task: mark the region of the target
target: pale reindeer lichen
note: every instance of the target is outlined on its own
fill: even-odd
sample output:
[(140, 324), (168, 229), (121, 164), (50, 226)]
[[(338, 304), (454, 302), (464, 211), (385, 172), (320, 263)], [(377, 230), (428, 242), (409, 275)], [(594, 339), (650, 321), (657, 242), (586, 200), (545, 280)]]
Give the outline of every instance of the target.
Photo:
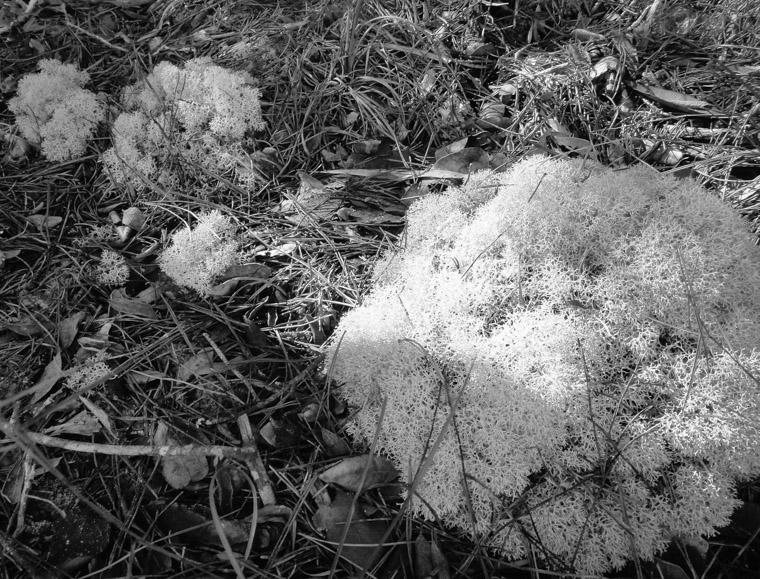
[[(523, 160), (503, 174), (479, 173), (441, 195), (429, 195), (411, 207), (403, 247), (377, 264), (375, 284), (363, 304), (343, 317), (325, 361), (344, 398), (359, 410), (349, 427), (356, 439), (371, 441), (379, 425), (379, 445), (411, 483), (423, 463), (428, 467), (412, 502), (415, 513), (461, 528), (510, 558), (524, 557), (528, 544), (547, 561), (578, 573), (599, 574), (637, 557), (650, 560), (674, 536), (708, 536), (727, 523), (736, 505), (735, 482), (760, 474), (760, 301), (760, 252), (743, 221), (731, 209), (692, 181), (665, 177), (644, 166), (617, 172), (538, 156)], [(447, 429), (434, 455), (429, 452), (445, 424)]]

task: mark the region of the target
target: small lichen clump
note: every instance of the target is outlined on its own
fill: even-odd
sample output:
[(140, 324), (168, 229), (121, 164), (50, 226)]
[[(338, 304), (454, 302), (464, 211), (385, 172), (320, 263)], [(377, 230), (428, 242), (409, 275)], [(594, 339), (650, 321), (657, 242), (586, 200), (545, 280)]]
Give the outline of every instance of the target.
[(17, 95), (8, 102), (8, 109), (15, 114), (17, 125), (22, 135), (33, 144), (40, 145), (44, 156), (52, 161), (64, 161), (80, 156), (85, 152), (87, 141), (94, 135), (97, 125), (105, 119), (105, 108), (94, 93), (83, 88), (89, 81), (89, 75), (73, 64), (66, 64), (50, 59), (44, 59), (37, 64), (40, 72), (24, 76), (18, 83)]
[(201, 216), (194, 228), (184, 227), (173, 234), (169, 247), (163, 251), (158, 261), (161, 270), (180, 286), (194, 289), (202, 295), (207, 295), (215, 278), (226, 271), (231, 266), (239, 262), (238, 243), (234, 236), (235, 225), (219, 211), (215, 210)]
[(160, 62), (144, 81), (127, 89), (123, 98), (126, 111), (116, 119), (113, 129), (113, 147), (104, 153), (103, 160), (112, 180), (119, 184), (127, 183), (139, 188), (157, 176), (164, 181), (173, 179), (169, 169), (158, 175), (159, 166), (171, 166), (170, 157), (176, 155), (213, 173), (230, 171), (237, 168), (240, 155), (244, 157), (243, 144), (247, 136), (264, 128), (261, 110), (259, 89), (252, 86), (253, 80), (247, 73), (229, 70), (214, 64), (209, 57), (189, 60), (182, 69), (168, 62)]
[(104, 285), (115, 286), (123, 285), (129, 279), (129, 268), (124, 257), (115, 251), (106, 249), (102, 253), (100, 262), (95, 270), (95, 276), (98, 282)]
[(617, 172), (595, 168), (587, 175), (580, 164), (532, 156), (502, 175), (486, 172), (472, 175), (465, 185), (420, 200), (410, 209), (404, 249), (379, 262), (374, 287), (363, 304), (343, 317), (325, 361), (346, 400), (360, 409), (350, 427), (358, 439), (370, 442), (379, 426), (379, 447), (395, 460), (409, 482), (426, 465), (413, 505), (416, 512), (465, 529), (510, 558), (524, 557), (529, 544), (547, 561), (579, 573), (602, 573), (635, 557), (650, 559), (674, 536), (706, 536), (727, 523), (736, 505), (735, 482), (760, 474), (760, 304), (760, 253), (744, 223), (730, 208), (692, 182), (666, 178), (645, 166)]

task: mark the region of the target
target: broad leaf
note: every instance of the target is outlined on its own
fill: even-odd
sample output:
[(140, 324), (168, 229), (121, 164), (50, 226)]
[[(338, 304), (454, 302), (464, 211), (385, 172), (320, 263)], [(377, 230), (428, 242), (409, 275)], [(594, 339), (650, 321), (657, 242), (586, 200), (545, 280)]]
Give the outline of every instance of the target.
[(346, 458), (320, 475), (320, 479), (324, 482), (334, 484), (351, 491), (362, 492), (367, 489), (387, 484), (398, 477), (398, 473), (392, 462), (386, 458), (370, 455), (363, 455), (354, 457)]

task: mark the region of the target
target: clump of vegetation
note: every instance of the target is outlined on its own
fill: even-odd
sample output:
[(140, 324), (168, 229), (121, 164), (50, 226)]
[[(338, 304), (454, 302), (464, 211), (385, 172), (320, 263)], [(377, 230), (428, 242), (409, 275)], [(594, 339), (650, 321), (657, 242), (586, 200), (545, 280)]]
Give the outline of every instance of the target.
[[(760, 491), (755, 445), (755, 329), (735, 320), (756, 318), (754, 288), (738, 291), (747, 244), (744, 234), (712, 243), (731, 228), (732, 212), (678, 192), (693, 187), (654, 177), (650, 170), (693, 176), (760, 231), (755, 80), (760, 4), (753, 0), (713, 0), (675, 5), (653, 0), (474, 2), (380, 0), (259, 3), (242, 0), (73, 3), (0, 1), (0, 92), (11, 106), (0, 105), (0, 452), (0, 517), (7, 521), (1, 567), (9, 576), (292, 577), (543, 577), (629, 563), (615, 578), (656, 579), (685, 572), (701, 579), (756, 579)], [(340, 377), (378, 365), (373, 385), (326, 382), (318, 371), (328, 349)], [(609, 174), (584, 179), (591, 165), (616, 167), (659, 191), (636, 204), (636, 191)], [(520, 173), (534, 189), (497, 173), (536, 153), (574, 162), (529, 160)], [(687, 535), (708, 536), (739, 503), (730, 523), (708, 542)], [(414, 460), (394, 455), (393, 439), (411, 445)], [(343, 328), (354, 365), (341, 367)], [(415, 425), (429, 434), (424, 446), (407, 431)], [(401, 406), (426, 410), (412, 420)], [(392, 372), (404, 374), (389, 396)], [(372, 309), (386, 293), (388, 309)]]
[(16, 123), (23, 136), (35, 145), (41, 145), (42, 152), (50, 161), (64, 161), (81, 156), (85, 151), (88, 140), (92, 137), (98, 125), (105, 117), (105, 108), (94, 93), (83, 88), (89, 81), (89, 74), (73, 64), (66, 64), (50, 59), (43, 59), (37, 64), (40, 72), (27, 75), (19, 81), (17, 95), (8, 102), (8, 108), (16, 117)]
[[(209, 57), (189, 60), (182, 68), (165, 61), (158, 64), (145, 80), (126, 89), (123, 100), (126, 110), (115, 120), (113, 130), (114, 146), (104, 153), (103, 162), (115, 184), (128, 184), (141, 190), (156, 178), (159, 166), (166, 167), (173, 156), (178, 156), (212, 174), (234, 172), (246, 159), (244, 147), (246, 137), (266, 126), (261, 115), (260, 90), (252, 86), (254, 80), (247, 73), (229, 70), (214, 64)], [(177, 182), (170, 169), (164, 168), (159, 179), (169, 186)]]
[(579, 574), (597, 574), (621, 567), (634, 556), (649, 561), (675, 536), (708, 537), (727, 524), (736, 505), (735, 484), (760, 474), (760, 391), (753, 377), (760, 373), (760, 253), (745, 225), (733, 210), (694, 183), (667, 178), (641, 167), (615, 173), (597, 168), (584, 175), (582, 165), (534, 155), (502, 174), (476, 173), (465, 185), (419, 201), (409, 211), (405, 247), (377, 264), (375, 285), (363, 304), (343, 317), (326, 363), (340, 387), (340, 394), (358, 410), (349, 431), (392, 456), (414, 490), (414, 512), (464, 529), (514, 560), (526, 556), (525, 544), (538, 544), (546, 560), (565, 560)]
[(186, 226), (172, 234), (170, 244), (162, 253), (158, 261), (162, 270), (180, 286), (194, 289), (202, 295), (207, 295), (215, 278), (229, 267), (239, 262), (238, 241), (234, 238), (235, 226), (230, 219), (218, 211), (212, 211), (199, 217), (197, 224), (192, 228)]

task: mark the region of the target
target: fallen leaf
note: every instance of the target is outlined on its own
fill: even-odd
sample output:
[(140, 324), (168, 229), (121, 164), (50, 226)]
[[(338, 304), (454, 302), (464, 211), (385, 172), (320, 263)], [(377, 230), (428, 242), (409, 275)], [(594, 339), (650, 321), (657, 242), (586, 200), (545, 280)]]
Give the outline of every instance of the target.
[(12, 504), (18, 504), (24, 496), (24, 482), (27, 476), (33, 478), (33, 464), (25, 460), (17, 460), (10, 472), (6, 476), (2, 488), (0, 492), (5, 499)]
[(261, 349), (266, 349), (269, 345), (267, 334), (263, 331), (255, 321), (249, 320), (246, 327), (246, 340), (249, 346)]
[(7, 260), (15, 258), (19, 256), (21, 252), (20, 250), (5, 250), (1, 252), (0, 253), (2, 253), (5, 260)]
[(347, 207), (339, 210), (337, 213), (340, 218), (346, 221), (354, 221), (361, 225), (374, 225), (386, 223), (391, 224), (399, 224), (405, 222), (405, 218), (401, 216), (393, 215), (381, 210), (375, 209), (364, 209)]
[(231, 295), (237, 288), (239, 284), (239, 279), (229, 279), (221, 283), (215, 285), (209, 288), (207, 292), (209, 296), (214, 297), (222, 297)]
[(301, 439), (301, 425), (284, 419), (278, 419), (272, 418), (260, 429), (260, 434), (268, 444), (276, 448), (284, 448), (296, 445)]
[(317, 179), (299, 170), (298, 174), (301, 180), (301, 184), (297, 193), (293, 198), (280, 202), (280, 212), (284, 214), (287, 219), (297, 225), (301, 225), (312, 220), (329, 220), (342, 205), (341, 201), (334, 198), (331, 192)]
[(425, 181), (418, 181), (409, 186), (404, 193), (400, 200), (404, 205), (408, 207), (417, 200), (429, 194), (430, 190), (428, 183)]
[(62, 359), (60, 351), (46, 366), (41, 377), (33, 387), (35, 393), (32, 399), (33, 403), (37, 402), (47, 394), (64, 374), (62, 370)]
[(32, 215), (27, 217), (26, 220), (37, 227), (40, 232), (47, 228), (53, 228), (61, 224), (63, 220), (63, 217), (41, 215)]
[(712, 112), (708, 110), (713, 108), (712, 104), (683, 93), (673, 91), (654, 86), (645, 85), (640, 83), (634, 83), (630, 86), (641, 95), (660, 104), (685, 112), (698, 113)]
[(613, 72), (619, 69), (619, 60), (613, 56), (608, 56), (599, 60), (593, 67), (590, 73), (590, 78), (593, 80), (610, 72)]
[[(314, 515), (312, 521), (315, 527), (324, 533), (327, 540), (335, 544), (341, 556), (360, 568), (368, 569), (379, 560), (387, 548), (380, 543), (385, 535), (389, 525), (387, 520), (378, 518), (369, 520), (368, 515), (372, 509), (364, 501), (358, 500), (349, 521), (349, 516), (354, 498), (353, 494), (338, 490), (333, 500), (328, 504), (322, 504)], [(345, 533), (346, 538), (342, 548), (339, 544)], [(346, 533), (345, 527), (348, 523), (349, 528)]]
[(242, 507), (246, 499), (246, 492), (249, 487), (248, 479), (246, 478), (241, 469), (233, 465), (224, 465), (217, 470), (216, 477), (217, 483), (215, 495), (218, 511), (221, 516), (227, 515)]
[(84, 409), (66, 422), (45, 429), (44, 432), (51, 436), (55, 436), (63, 434), (71, 434), (89, 436), (101, 431), (101, 426), (96, 417), (87, 411)]
[(487, 153), (482, 149), (478, 147), (465, 147), (465, 148), (445, 156), (435, 162), (432, 169), (442, 171), (449, 171), (465, 175), (488, 167), (490, 159)]
[(134, 299), (149, 304), (151, 304), (157, 301), (158, 297), (157, 288), (153, 285), (151, 285), (146, 288), (137, 294)]
[(545, 143), (549, 140), (553, 141), (557, 146), (570, 152), (596, 160), (597, 158), (596, 152), (591, 142), (585, 139), (574, 137), (568, 134), (554, 131), (548, 131), (539, 138), (539, 143)]
[(177, 379), (181, 381), (186, 381), (195, 376), (201, 376), (213, 373), (213, 365), (215, 358), (215, 352), (213, 348), (209, 347), (203, 349), (181, 364), (177, 372)]
[(139, 317), (156, 320), (158, 316), (152, 306), (140, 300), (131, 298), (127, 296), (123, 288), (113, 290), (110, 296), (109, 301), (109, 305), (116, 311), (123, 314), (133, 315)]
[(679, 566), (662, 560), (658, 558), (655, 558), (656, 569), (659, 573), (659, 577), (663, 579), (689, 579), (689, 575)]
[(42, 327), (34, 320), (30, 318), (25, 318), (21, 321), (13, 322), (0, 322), (0, 329), (6, 329), (18, 335), (25, 337), (32, 337), (42, 334)]
[(487, 130), (491, 130), (495, 128), (506, 128), (512, 123), (512, 119), (508, 116), (505, 105), (499, 102), (484, 102), (480, 109), (476, 123), (479, 127)]
[(398, 181), (403, 181), (414, 178), (421, 175), (416, 171), (405, 169), (378, 169), (356, 168), (348, 169), (336, 169), (324, 171), (324, 173), (338, 175), (361, 177), (366, 179), (381, 178), (385, 180)]
[(220, 281), (224, 281), (235, 278), (263, 280), (270, 278), (272, 273), (270, 268), (263, 264), (251, 263), (250, 264), (236, 265), (231, 266), (219, 277)]
[(79, 325), (84, 318), (86, 313), (82, 311), (66, 318), (60, 322), (58, 327), (59, 333), (59, 341), (61, 349), (66, 349), (73, 343), (77, 333)]
[(145, 216), (139, 208), (135, 207), (130, 207), (124, 211), (121, 221), (125, 225), (136, 231), (141, 230), (145, 224)]
[(106, 412), (93, 402), (82, 396), (78, 398), (90, 412), (107, 431), (112, 435), (114, 434), (110, 420)]
[(450, 579), (451, 576), (448, 562), (438, 546), (434, 541), (428, 541), (421, 534), (415, 542), (414, 557), (415, 579)]
[(323, 482), (337, 485), (347, 490), (357, 492), (384, 485), (392, 481), (398, 477), (398, 472), (391, 461), (383, 457), (366, 454), (347, 458), (322, 473), (319, 477)]
[(350, 447), (346, 441), (330, 430), (323, 427), (321, 430), (322, 439), (327, 453), (330, 457), (336, 457), (345, 455), (350, 452)]
[(103, 350), (107, 348), (111, 344), (109, 334), (113, 324), (112, 318), (104, 317), (100, 317), (95, 321), (102, 324), (101, 328), (92, 336), (83, 336), (77, 339), (77, 343), (83, 348), (96, 351)]
[(299, 245), (294, 242), (287, 242), (264, 251), (260, 254), (270, 257), (280, 257), (289, 255), (293, 253), (299, 249)]
[(169, 378), (168, 375), (162, 372), (148, 369), (149, 370), (134, 370), (127, 373), (126, 376), (133, 384), (143, 386), (153, 381), (161, 381)]
[(580, 42), (601, 41), (605, 40), (605, 36), (601, 34), (591, 31), (584, 29), (578, 28), (571, 31), (571, 37), (576, 40)]
[[(179, 490), (187, 487), (190, 483), (201, 480), (207, 476), (209, 471), (208, 462), (205, 456), (184, 455), (186, 456), (161, 456), (162, 473), (167, 483), (174, 488)], [(157, 446), (178, 446), (189, 442), (179, 435), (170, 435), (168, 425), (161, 420), (153, 437), (153, 444)]]
[[(156, 526), (164, 533), (171, 536), (170, 542), (202, 547), (212, 545), (218, 547), (222, 544), (214, 522), (209, 513), (202, 513), (185, 506), (176, 504), (164, 505), (160, 503), (150, 505), (151, 510), (158, 510), (159, 514), (156, 518)], [(224, 518), (218, 521), (227, 539), (232, 547), (239, 546), (244, 547), (248, 540), (250, 529), (250, 524), (244, 520), (239, 520)]]

